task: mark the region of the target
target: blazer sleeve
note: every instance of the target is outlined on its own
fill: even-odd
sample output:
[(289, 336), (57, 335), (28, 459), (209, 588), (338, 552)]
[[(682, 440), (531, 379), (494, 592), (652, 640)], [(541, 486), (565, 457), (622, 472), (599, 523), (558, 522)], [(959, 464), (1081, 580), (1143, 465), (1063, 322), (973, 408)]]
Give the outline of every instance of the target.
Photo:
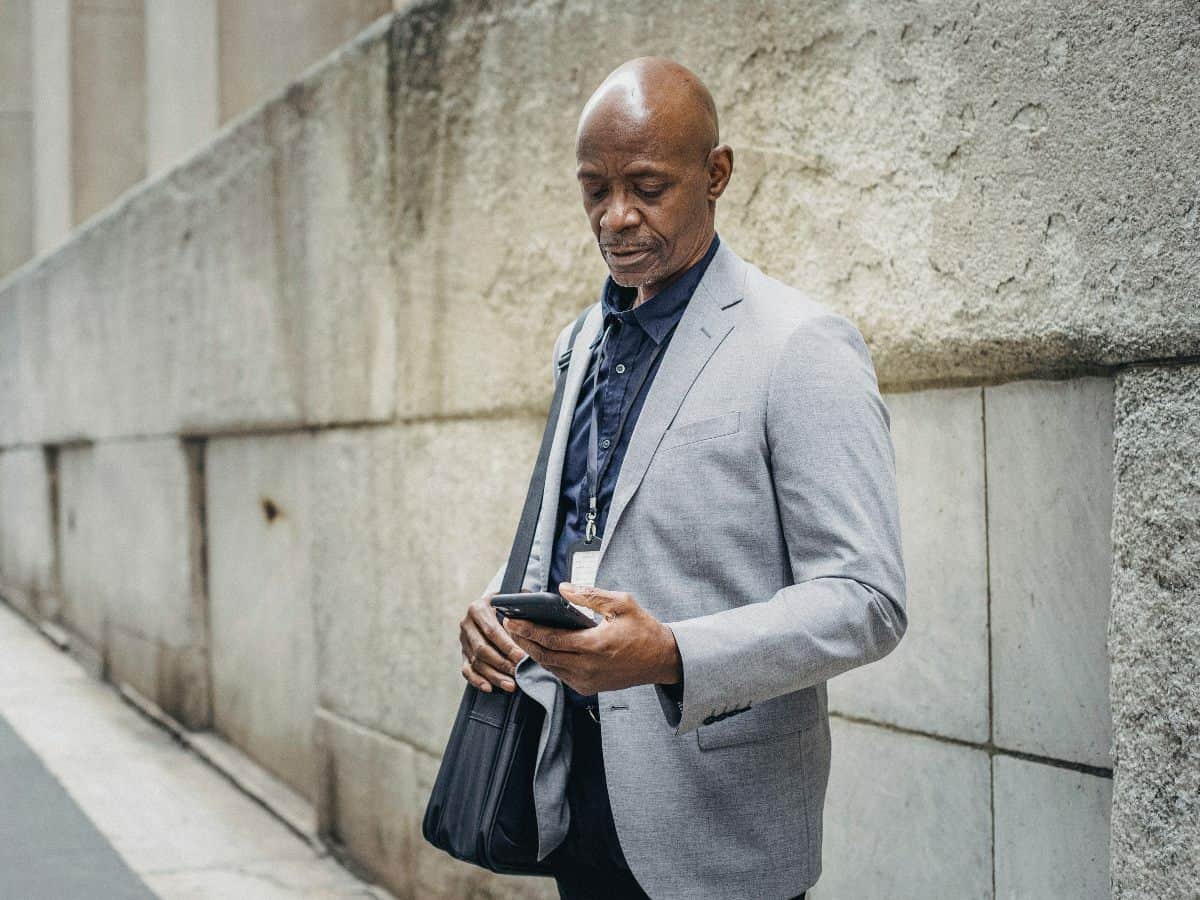
[(770, 374), (765, 418), (766, 440), (773, 487), (792, 575), (791, 582), (767, 598), (705, 616), (669, 623), (679, 647), (684, 674), (682, 703), (657, 688), (666, 719), (679, 734), (719, 717), (742, 712), (757, 702), (808, 687), (885, 656), (898, 644), (907, 627), (905, 586), (890, 416), (881, 396), (870, 354), (858, 329), (843, 316), (827, 313), (804, 320), (789, 337)]
[[(565, 348), (573, 322), (563, 327), (556, 339), (551, 360), (551, 387), (553, 391), (558, 376), (558, 360)], [(482, 593), (484, 595), (495, 593), (500, 590), (508, 560), (505, 559), (485, 587)], [(524, 587), (532, 589), (533, 585), (527, 572)]]

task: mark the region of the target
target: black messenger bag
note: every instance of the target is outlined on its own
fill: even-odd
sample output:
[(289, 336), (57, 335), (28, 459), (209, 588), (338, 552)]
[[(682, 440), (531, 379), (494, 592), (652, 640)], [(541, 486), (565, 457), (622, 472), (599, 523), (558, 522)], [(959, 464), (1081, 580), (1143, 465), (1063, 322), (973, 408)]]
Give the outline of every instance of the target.
[[(488, 694), (468, 684), (462, 698), (422, 822), (424, 839), (458, 859), (504, 874), (550, 875), (548, 863), (537, 861), (538, 835), (532, 788), (539, 739), (544, 717), (544, 709), (518, 689), (512, 695), (496, 688)], [(552, 405), (499, 592), (515, 593), (522, 588), (542, 499), (550, 448), (563, 399), (566, 368), (574, 342), (588, 313), (586, 308), (573, 325), (567, 349), (559, 360)]]

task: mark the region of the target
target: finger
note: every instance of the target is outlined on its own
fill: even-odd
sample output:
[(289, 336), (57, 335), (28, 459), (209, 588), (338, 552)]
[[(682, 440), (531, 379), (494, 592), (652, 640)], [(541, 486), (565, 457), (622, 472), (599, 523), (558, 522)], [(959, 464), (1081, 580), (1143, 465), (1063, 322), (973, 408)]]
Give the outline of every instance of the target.
[(546, 668), (560, 669), (570, 671), (578, 668), (578, 654), (566, 653), (549, 649), (535, 642), (529, 641), (522, 638), (517, 638), (518, 642), (525, 648), (531, 658)]
[(514, 691), (516, 686), (514, 681), (502, 671), (476, 658), (471, 666), (476, 673), (486, 679), (489, 683), (510, 693)]
[(562, 629), (543, 626), (524, 620), (507, 618), (503, 626), (514, 639), (518, 636), (526, 641), (533, 642), (545, 648), (565, 652), (578, 652), (576, 632), (568, 629)]
[(520, 649), (513, 641), (508, 632), (502, 627), (494, 609), (488, 604), (484, 610), (472, 609), (470, 617), (477, 627), (493, 646), (498, 648), (500, 653), (509, 658), (513, 664), (519, 663), (525, 654)]
[(569, 601), (607, 615), (625, 613), (633, 603), (632, 597), (626, 592), (611, 591), (592, 586), (580, 585), (564, 582), (559, 585), (559, 593)]
[(460, 669), (463, 677), (474, 687), (484, 692), (492, 693), (492, 686), (488, 681), (474, 671), (469, 662), (465, 661)]
[(484, 663), (506, 674), (511, 675), (515, 673), (515, 664), (482, 636), (477, 633), (468, 636), (468, 646), (464, 648), (468, 659), (478, 669), (478, 663)]
[[(515, 673), (515, 664), (483, 634), (470, 613), (460, 625), (460, 646), (465, 657), (472, 662), (478, 657), (482, 657), (490, 664), (502, 670), (509, 668)], [(505, 639), (510, 640), (505, 633)]]

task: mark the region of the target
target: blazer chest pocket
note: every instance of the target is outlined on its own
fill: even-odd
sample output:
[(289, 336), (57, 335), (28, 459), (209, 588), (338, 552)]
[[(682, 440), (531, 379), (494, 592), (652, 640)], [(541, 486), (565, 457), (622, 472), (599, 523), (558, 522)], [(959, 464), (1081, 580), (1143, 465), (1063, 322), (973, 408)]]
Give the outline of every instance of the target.
[(702, 751), (761, 741), (805, 730), (819, 721), (820, 713), (816, 686), (763, 701), (745, 711), (697, 728), (697, 741)]
[(740, 411), (734, 411), (672, 427), (666, 431), (659, 448), (665, 450), (735, 433), (740, 430)]

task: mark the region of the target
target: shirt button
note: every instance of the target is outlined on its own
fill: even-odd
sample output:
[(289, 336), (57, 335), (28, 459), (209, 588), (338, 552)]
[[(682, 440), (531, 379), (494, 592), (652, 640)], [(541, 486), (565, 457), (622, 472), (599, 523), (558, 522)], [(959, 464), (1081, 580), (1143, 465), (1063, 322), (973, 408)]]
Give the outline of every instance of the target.
[(610, 439), (605, 438), (601, 442), (601, 447), (605, 449), (609, 448), (611, 443)]
[(615, 367), (618, 374), (623, 374), (626, 370), (626, 366), (622, 363), (620, 363)]

